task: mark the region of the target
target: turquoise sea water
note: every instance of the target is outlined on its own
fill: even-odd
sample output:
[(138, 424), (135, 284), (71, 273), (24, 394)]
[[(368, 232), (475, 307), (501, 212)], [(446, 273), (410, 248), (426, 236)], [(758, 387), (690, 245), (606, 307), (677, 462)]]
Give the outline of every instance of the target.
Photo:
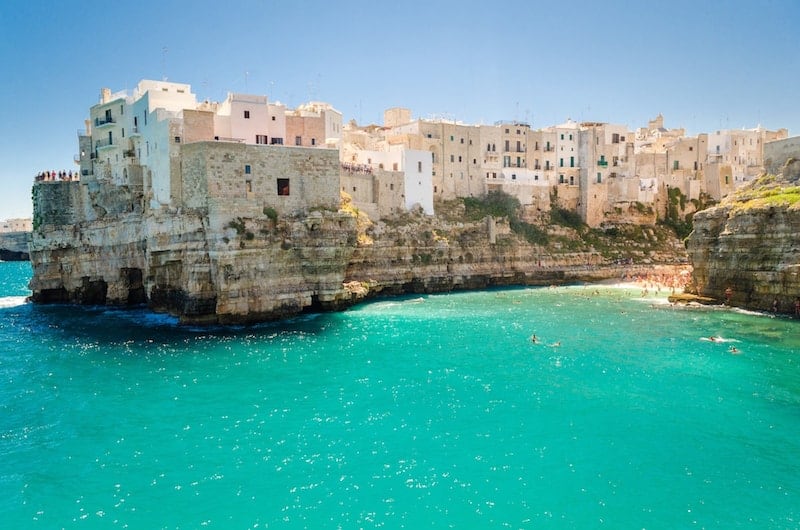
[[(800, 528), (800, 322), (720, 308), (677, 309), (640, 290), (590, 286), (496, 290), (375, 301), (341, 313), (305, 316), (288, 322), (244, 328), (195, 329), (178, 326), (172, 319), (145, 312), (23, 304), (30, 272), (28, 263), (0, 263), (0, 520), (4, 528), (607, 528)], [(726, 343), (701, 339), (722, 336)]]

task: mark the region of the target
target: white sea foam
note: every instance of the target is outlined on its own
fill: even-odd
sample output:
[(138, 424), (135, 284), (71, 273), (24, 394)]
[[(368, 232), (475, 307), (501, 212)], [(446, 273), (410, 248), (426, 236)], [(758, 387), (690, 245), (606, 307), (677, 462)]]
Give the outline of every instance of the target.
[(9, 296), (7, 297), (0, 297), (0, 308), (8, 308), (15, 307), (23, 305), (27, 302), (27, 296)]

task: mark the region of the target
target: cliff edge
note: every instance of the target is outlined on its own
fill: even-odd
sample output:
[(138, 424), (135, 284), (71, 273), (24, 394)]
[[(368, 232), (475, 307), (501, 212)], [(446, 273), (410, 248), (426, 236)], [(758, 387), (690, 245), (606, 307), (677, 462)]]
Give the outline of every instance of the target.
[(697, 213), (693, 217), (694, 229), (687, 240), (687, 250), (693, 268), (691, 289), (698, 295), (712, 298), (720, 302), (743, 308), (784, 313), (795, 313), (795, 302), (800, 294), (800, 160), (789, 158), (776, 175), (766, 174), (722, 201), (719, 205)]

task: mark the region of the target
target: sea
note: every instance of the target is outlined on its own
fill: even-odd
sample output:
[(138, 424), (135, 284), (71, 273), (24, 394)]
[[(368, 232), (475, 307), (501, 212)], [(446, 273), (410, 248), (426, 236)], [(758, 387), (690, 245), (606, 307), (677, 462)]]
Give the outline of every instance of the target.
[(800, 528), (800, 320), (722, 307), (679, 307), (668, 304), (665, 290), (634, 284), (516, 288), (379, 299), (346, 310), (247, 327), (186, 327), (171, 317), (141, 310), (28, 304), (29, 263), (0, 263), (0, 527), (5, 528), (257, 529), (270, 528), (598, 528)]

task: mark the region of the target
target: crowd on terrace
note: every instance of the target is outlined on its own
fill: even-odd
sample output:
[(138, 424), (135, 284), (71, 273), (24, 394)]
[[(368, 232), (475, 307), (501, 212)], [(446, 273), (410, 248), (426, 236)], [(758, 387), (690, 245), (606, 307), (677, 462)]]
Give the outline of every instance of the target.
[(54, 171), (44, 171), (37, 174), (35, 178), (35, 182), (50, 181), (80, 181), (80, 175), (78, 171)]

